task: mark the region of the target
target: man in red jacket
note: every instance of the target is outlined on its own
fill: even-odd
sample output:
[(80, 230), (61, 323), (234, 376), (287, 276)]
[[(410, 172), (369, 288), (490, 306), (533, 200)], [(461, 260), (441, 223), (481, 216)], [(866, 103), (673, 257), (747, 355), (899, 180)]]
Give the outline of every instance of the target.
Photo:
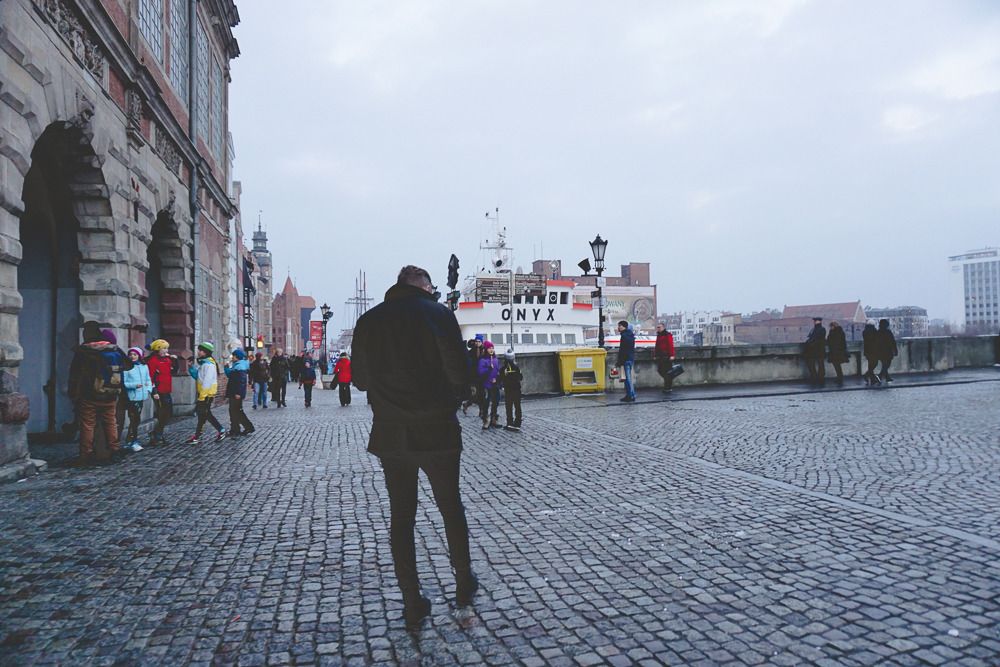
[(673, 360), (675, 356), (675, 348), (672, 334), (668, 331), (663, 323), (658, 323), (656, 327), (657, 336), (654, 355), (657, 365), (657, 369), (664, 381), (663, 393), (671, 393), (672, 387), (673, 378), (668, 374), (673, 365)]
[(178, 365), (177, 357), (169, 353), (169, 343), (163, 339), (156, 339), (149, 345), (152, 353), (146, 361), (153, 387), (152, 395), (157, 420), (151, 435), (150, 445), (165, 444), (164, 430), (172, 415), (172, 375), (176, 372)]

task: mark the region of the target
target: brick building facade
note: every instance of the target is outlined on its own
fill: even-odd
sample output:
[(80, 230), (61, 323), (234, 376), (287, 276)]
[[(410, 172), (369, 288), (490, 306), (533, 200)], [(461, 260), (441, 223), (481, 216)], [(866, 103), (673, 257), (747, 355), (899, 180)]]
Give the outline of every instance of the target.
[[(230, 145), (227, 125), (229, 64), (240, 53), (232, 29), (240, 20), (233, 0), (5, 0), (0, 3), (0, 420), (0, 466), (27, 466), (27, 436), (57, 438), (74, 416), (66, 391), (67, 369), (84, 320), (94, 320), (115, 331), (123, 348), (164, 336), (178, 354), (190, 355), (196, 339), (227, 343), (230, 226), (235, 209), (229, 195)], [(178, 402), (189, 400), (191, 384), (179, 377)]]

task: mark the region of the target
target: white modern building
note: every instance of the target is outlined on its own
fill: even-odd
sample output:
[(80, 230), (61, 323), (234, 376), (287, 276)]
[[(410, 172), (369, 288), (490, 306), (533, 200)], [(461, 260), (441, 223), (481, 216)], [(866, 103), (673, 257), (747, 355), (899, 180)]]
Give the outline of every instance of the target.
[(995, 332), (1000, 326), (1000, 248), (988, 247), (949, 257), (949, 288), (951, 308), (950, 316), (953, 324), (961, 331), (966, 331), (982, 333)]

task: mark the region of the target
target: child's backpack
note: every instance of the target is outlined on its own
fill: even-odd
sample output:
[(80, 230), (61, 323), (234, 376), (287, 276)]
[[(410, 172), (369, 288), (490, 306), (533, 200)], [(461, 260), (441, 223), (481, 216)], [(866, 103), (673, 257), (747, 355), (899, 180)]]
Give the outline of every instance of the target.
[(111, 348), (100, 351), (98, 365), (94, 377), (93, 393), (95, 400), (113, 400), (118, 398), (122, 390), (123, 380), (124, 361), (121, 352), (115, 348)]

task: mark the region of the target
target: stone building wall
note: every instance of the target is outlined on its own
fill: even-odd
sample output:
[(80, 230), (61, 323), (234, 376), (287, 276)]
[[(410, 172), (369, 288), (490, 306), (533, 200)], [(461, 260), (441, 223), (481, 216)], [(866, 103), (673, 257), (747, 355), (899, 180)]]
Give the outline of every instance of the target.
[[(205, 225), (205, 215), (213, 215), (212, 226), (227, 228), (233, 207), (225, 191), (224, 169), (203, 154), (211, 147), (189, 141), (186, 113), (158, 65), (150, 66), (142, 38), (135, 33), (136, 4), (113, 0), (3, 0), (0, 9), (0, 466), (26, 466), (28, 432), (57, 437), (73, 421), (66, 391), (66, 351), (79, 341), (81, 323), (91, 319), (115, 331), (121, 346), (144, 345), (154, 337), (166, 337), (176, 354), (190, 356), (195, 336), (195, 236)], [(226, 30), (237, 18), (232, 2), (197, 3), (200, 12), (226, 11)], [(220, 240), (202, 234), (200, 258), (214, 251)], [(190, 384), (180, 376), (175, 394), (183, 407)], [(227, 60), (239, 53), (234, 44), (222, 46)], [(190, 184), (198, 185), (197, 206), (191, 207)], [(26, 309), (21, 282), (32, 300)], [(176, 7), (190, 7), (187, 0), (175, 0)]]

